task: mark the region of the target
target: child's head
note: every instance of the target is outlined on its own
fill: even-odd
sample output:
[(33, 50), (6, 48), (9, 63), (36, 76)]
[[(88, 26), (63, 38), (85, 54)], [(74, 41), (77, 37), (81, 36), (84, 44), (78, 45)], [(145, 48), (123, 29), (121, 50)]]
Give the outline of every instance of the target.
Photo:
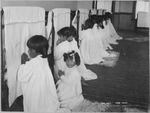
[(98, 15), (98, 22), (97, 20), (98, 27), (102, 28), (103, 30), (104, 28), (104, 27), (103, 23), (104, 19), (103, 15)]
[(67, 67), (71, 68), (76, 65), (79, 66), (80, 64), (80, 57), (78, 53), (74, 51), (68, 53), (64, 53), (63, 57), (64, 55), (64, 60), (66, 63)]
[(33, 58), (37, 56), (38, 55), (42, 55), (43, 58), (47, 57), (47, 53), (49, 45), (48, 46), (48, 41), (44, 36), (40, 35), (36, 35), (32, 36), (27, 42), (27, 45), (29, 49), (28, 54), (29, 52), (30, 57)]
[(93, 28), (94, 24), (95, 24), (93, 20), (90, 18), (88, 18), (84, 23), (82, 26), (82, 29), (85, 30), (91, 28), (89, 29)]
[(90, 15), (90, 16), (85, 22), (83, 26), (84, 31), (85, 30), (90, 28), (94, 28), (93, 27), (96, 23), (98, 28), (101, 27), (103, 29), (104, 28), (103, 23), (103, 16), (99, 15)]
[(73, 40), (73, 38), (76, 38), (77, 37), (77, 33), (76, 29), (72, 26), (70, 27), (65, 27), (59, 30), (57, 33), (61, 38), (65, 38), (64, 39), (69, 41), (69, 42)]
[(112, 14), (109, 12), (105, 12), (104, 19), (105, 20), (113, 19), (112, 18)]

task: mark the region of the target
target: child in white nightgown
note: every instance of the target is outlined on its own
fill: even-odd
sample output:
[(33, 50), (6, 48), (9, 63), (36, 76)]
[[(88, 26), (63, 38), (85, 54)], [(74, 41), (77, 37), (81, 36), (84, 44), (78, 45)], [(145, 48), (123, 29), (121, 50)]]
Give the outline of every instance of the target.
[(107, 57), (109, 55), (107, 51), (104, 48), (104, 46), (102, 38), (102, 34), (104, 34), (102, 31), (101, 34), (99, 29), (98, 31), (97, 25), (96, 27), (96, 23), (91, 30), (91, 28), (90, 28), (86, 30), (81, 31), (80, 39), (81, 41), (80, 49), (82, 57), (83, 57), (83, 60), (85, 64), (91, 64), (89, 65), (95, 64), (99, 64), (99, 63), (104, 61), (103, 57)]
[(57, 41), (57, 45), (56, 48), (54, 52), (55, 64), (55, 68), (56, 76), (58, 76), (58, 72), (63, 71), (65, 71), (66, 67), (66, 65), (63, 59), (63, 54), (70, 51), (74, 50), (75, 51), (79, 54), (81, 61), (80, 65), (78, 66), (78, 70), (80, 74), (82, 74), (85, 78), (85, 80), (88, 80), (97, 79), (97, 75), (93, 72), (85, 67), (84, 62), (80, 53), (80, 51), (78, 47), (77, 42), (75, 39), (77, 35), (76, 30), (75, 28), (71, 26), (72, 27), (65, 27), (61, 29), (57, 32), (60, 37), (61, 38)]
[(111, 45), (112, 44), (116, 44), (116, 39), (110, 36), (112, 35), (111, 30), (109, 26), (105, 24), (107, 19), (103, 18), (107, 16), (93, 15), (86, 20), (83, 26), (83, 31), (81, 31), (80, 36), (80, 40), (81, 42), (80, 47), (81, 55), (85, 64), (90, 64), (88, 65), (96, 64), (103, 65), (107, 66), (105, 58), (110, 57), (108, 58), (115, 57), (116, 57), (116, 53), (115, 55), (111, 50), (113, 49)]
[(23, 103), (24, 111), (27, 112), (55, 112), (59, 109), (60, 103), (59, 103), (57, 95), (53, 77), (51, 71), (49, 67), (48, 61), (46, 57), (47, 57), (48, 42), (46, 38), (40, 35), (35, 35), (28, 40), (27, 45), (29, 49), (28, 54), (29, 52), (30, 59), (31, 60), (27, 61), (28, 59), (26, 54), (23, 54), (22, 57), (22, 65), (19, 67), (18, 72), (17, 78), (18, 84), (18, 89), (17, 94), (18, 96), (23, 95)]
[(89, 65), (95, 64), (99, 64), (99, 63), (104, 61), (104, 59), (102, 58), (109, 56), (109, 54), (106, 50), (109, 45), (106, 41), (107, 41), (106, 38), (107, 36), (108, 38), (108, 34), (104, 32), (102, 24), (102, 18), (100, 21), (100, 17), (96, 15), (92, 15), (90, 18), (85, 21), (84, 25), (84, 29), (80, 34), (80, 38), (79, 36), (81, 43), (80, 48), (81, 54), (83, 58), (84, 63), (87, 64), (91, 64)]
[(98, 112), (105, 111), (109, 105), (110, 104), (105, 104), (96, 102), (92, 102), (88, 100), (84, 99), (83, 95), (82, 94), (81, 77), (81, 76), (84, 77), (79, 72), (77, 68), (80, 64), (80, 57), (78, 53), (74, 51), (70, 51), (72, 52), (64, 53), (63, 58), (66, 64), (67, 68), (64, 73), (60, 75), (60, 79), (57, 83), (57, 92), (60, 103), (62, 108), (67, 108), (74, 112)]
[(103, 26), (104, 24), (104, 29), (106, 29), (106, 31), (109, 35), (109, 43), (114, 44), (118, 44), (117, 40), (122, 40), (122, 37), (119, 36), (116, 31), (114, 27), (111, 22), (112, 14), (108, 12), (106, 12), (104, 16), (104, 21)]

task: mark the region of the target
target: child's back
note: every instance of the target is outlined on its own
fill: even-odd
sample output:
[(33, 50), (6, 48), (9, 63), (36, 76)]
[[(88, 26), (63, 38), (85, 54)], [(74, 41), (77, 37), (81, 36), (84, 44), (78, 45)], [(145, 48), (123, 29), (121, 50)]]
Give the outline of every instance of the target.
[(35, 35), (28, 40), (27, 45), (29, 49), (28, 52), (30, 57), (30, 61), (27, 61), (26, 57), (21, 56), (22, 61), (22, 65), (19, 67), (18, 74), (18, 83), (20, 84), (21, 88), (21, 90), (18, 90), (18, 97), (21, 93), (23, 95), (23, 99), (24, 109), (25, 112), (55, 112), (59, 106), (59, 104), (56, 92), (56, 88), (54, 82), (54, 81), (48, 62), (47, 56), (48, 44), (48, 40), (44, 37), (40, 35)]
[(54, 82), (52, 74), (48, 64), (48, 62), (46, 58), (42, 58), (41, 56), (37, 56), (25, 64), (20, 66), (18, 73), (19, 73), (18, 78), (19, 82), (21, 83), (23, 95), (24, 101), (24, 110), (27, 111), (39, 111), (37, 112), (44, 111), (54, 111), (57, 109), (58, 103), (56, 91)]
[(67, 106), (68, 107), (71, 109), (75, 107), (77, 105), (82, 102), (83, 98), (82, 94), (81, 81), (81, 75), (80, 75), (76, 66), (72, 67), (74, 68), (67, 68), (65, 72), (65, 75), (61, 77), (60, 81), (58, 82), (58, 86), (57, 90), (58, 92), (58, 96), (60, 100), (62, 106), (65, 107)]

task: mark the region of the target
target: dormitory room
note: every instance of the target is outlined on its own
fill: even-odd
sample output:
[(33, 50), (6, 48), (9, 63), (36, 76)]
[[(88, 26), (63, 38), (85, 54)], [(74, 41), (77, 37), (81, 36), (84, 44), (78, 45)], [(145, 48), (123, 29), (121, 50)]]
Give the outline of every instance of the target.
[(108, 0), (63, 0), (36, 0), (0, 0), (1, 29), (0, 46), (1, 84), (1, 99), (0, 97), (1, 104), (0, 108), (2, 112), (39, 112), (62, 113), (89, 112), (89, 113), (98, 112), (149, 112), (149, 33), (150, 7), (149, 0), (134, 0), (130, 1)]

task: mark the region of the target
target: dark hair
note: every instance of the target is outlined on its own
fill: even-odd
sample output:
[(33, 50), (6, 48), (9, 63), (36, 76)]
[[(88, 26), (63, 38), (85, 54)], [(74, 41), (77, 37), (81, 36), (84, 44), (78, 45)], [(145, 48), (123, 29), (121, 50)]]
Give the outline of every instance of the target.
[(109, 12), (105, 12), (105, 15), (103, 15), (104, 20), (107, 26), (108, 23), (107, 20), (112, 19), (112, 14)]
[(98, 27), (102, 27), (100, 28), (104, 29), (104, 27), (103, 23), (104, 19), (103, 15), (96, 15), (98, 16), (97, 19), (98, 17), (97, 21)]
[(103, 16), (99, 15), (90, 15), (89, 17), (85, 22), (83, 26), (84, 31), (85, 30), (91, 28), (93, 28), (94, 24), (97, 24), (99, 28), (100, 27), (103, 29), (104, 28), (103, 23), (103, 19), (104, 21)]
[(35, 35), (31, 37), (27, 42), (28, 49), (29, 48), (34, 49), (36, 52), (42, 54), (42, 57), (45, 58), (47, 57), (47, 53), (49, 45), (48, 46), (48, 41), (44, 36), (40, 35)]
[(75, 56), (75, 61), (77, 66), (81, 65), (80, 64), (80, 57), (78, 53), (77, 52), (73, 55)]
[(84, 23), (82, 26), (82, 29), (85, 30), (91, 28), (93, 28), (94, 24), (94, 23), (91, 18), (88, 18)]
[(76, 38), (77, 37), (77, 33), (76, 29), (72, 26), (68, 27), (65, 27), (59, 30), (57, 33), (59, 36), (65, 36), (67, 38), (71, 36), (75, 37)]
[[(77, 66), (81, 65), (80, 64), (80, 57), (78, 53), (74, 51), (71, 52), (67, 53), (65, 53), (63, 54), (65, 63), (67, 61), (65, 60), (71, 59), (69, 60), (73, 60), (73, 56), (75, 57), (75, 61)], [(72, 54), (73, 54), (74, 55), (72, 55)]]
[(104, 19), (105, 20), (112, 19), (112, 14), (109, 12), (105, 12)]

